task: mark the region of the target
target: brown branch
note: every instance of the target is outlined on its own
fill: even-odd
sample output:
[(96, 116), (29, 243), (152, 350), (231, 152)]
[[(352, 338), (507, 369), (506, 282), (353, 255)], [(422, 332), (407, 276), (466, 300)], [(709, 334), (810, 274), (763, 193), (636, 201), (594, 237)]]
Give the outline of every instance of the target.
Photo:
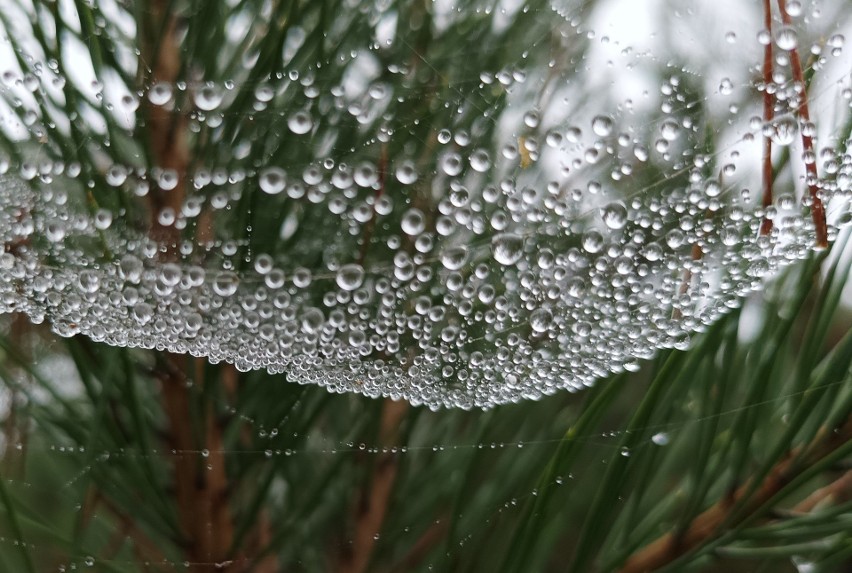
[(809, 513), (822, 504), (831, 502), (842, 503), (852, 500), (852, 471), (847, 471), (841, 477), (827, 485), (817, 490), (800, 502), (793, 508), (793, 512), (798, 513)]
[[(367, 571), (376, 541), (376, 537), (380, 532), (388, 509), (398, 470), (399, 464), (397, 455), (389, 452), (381, 455), (376, 464), (368, 489), (363, 492), (358, 502), (352, 549), (343, 556), (337, 570), (343, 573), (363, 573)], [(383, 399), (382, 414), (379, 438), (381, 444), (396, 443), (399, 427), (408, 410), (408, 402)]]
[[(815, 225), (816, 241), (816, 246), (820, 248), (828, 247), (827, 226), (825, 208), (819, 196), (819, 190), (817, 185), (818, 177), (816, 162), (811, 162), (805, 162), (807, 184), (812, 202), (811, 207), (812, 217)], [(805, 123), (809, 123), (810, 119), (807, 90), (798, 49), (794, 47), (790, 52), (791, 65), (794, 82), (801, 88), (799, 114)], [(804, 154), (814, 154), (814, 149), (813, 139), (807, 130), (801, 129)], [(790, 26), (792, 22), (790, 17), (786, 10), (785, 0), (777, 0), (784, 26)]]
[[(166, 245), (173, 256), (176, 252), (179, 233), (174, 225), (164, 226), (159, 223), (158, 214), (163, 208), (170, 208), (179, 213), (184, 200), (187, 171), (190, 159), (188, 140), (188, 116), (166, 106), (155, 105), (146, 100), (147, 131), (151, 155), (159, 168), (174, 170), (178, 178), (177, 186), (168, 192), (153, 187), (147, 195), (151, 209), (151, 235), (158, 243)], [(153, 0), (151, 4), (154, 26), (162, 25), (163, 33), (158, 46), (146, 46), (145, 58), (154, 62), (148, 80), (152, 85), (161, 82), (174, 86), (178, 82), (181, 69), (181, 49), (177, 36), (177, 20), (171, 12), (169, 0)], [(140, 61), (140, 69), (144, 69), (144, 61)]]
[[(771, 38), (772, 23), (771, 6), (771, 0), (764, 0), (765, 29), (770, 33), (770, 40), (766, 45), (764, 49), (763, 76), (764, 81), (763, 100), (763, 118), (765, 123), (769, 124), (774, 119), (774, 101), (769, 87), (773, 80), (773, 50)], [(764, 135), (762, 176), (763, 188), (762, 205), (764, 210), (773, 204), (773, 191), (772, 140), (769, 134)], [(760, 230), (760, 235), (767, 235), (772, 231), (773, 221), (764, 215)]]
[(848, 419), (844, 425), (836, 431), (824, 429), (808, 447), (793, 451), (777, 464), (757, 487), (748, 482), (736, 490), (730, 499), (723, 499), (698, 516), (681, 532), (671, 532), (662, 536), (629, 557), (620, 573), (646, 573), (660, 569), (693, 550), (697, 549), (721, 535), (727, 527), (735, 526), (753, 517), (787, 485), (805, 470), (827, 456), (852, 439), (852, 419)]
[(221, 432), (213, 415), (212, 406), (208, 404), (204, 413), (205, 425), (201, 446), (197, 443), (192, 422), (193, 417), (187, 380), (180, 367), (188, 358), (168, 355), (168, 367), (160, 372), (164, 405), (170, 428), (170, 447), (177, 452), (173, 455), (175, 493), (181, 529), (186, 538), (188, 560), (202, 565), (201, 571), (220, 571), (226, 570), (213, 564), (225, 562), (234, 536), (233, 523), (228, 505), (228, 485)]
[[(22, 479), (25, 472), (28, 448), (24, 447), (27, 441), (28, 434), (25, 430), (26, 426), (18, 417), (19, 393), (16, 385), (9, 385), (8, 389), (9, 395), (9, 411), (4, 423), (5, 448), (0, 457), (3, 463), (4, 477), (11, 479)], [(25, 314), (16, 313), (12, 316), (9, 332), (12, 343), (24, 360), (32, 360), (30, 346), (28, 339), (32, 328)], [(9, 373), (13, 376), (19, 376), (22, 385), (29, 385), (30, 378), (26, 369), (16, 367)]]
[[(681, 296), (687, 293), (693, 277), (693, 272), (689, 269), (685, 269), (683, 275), (682, 281), (679, 289), (679, 293)], [(700, 261), (703, 257), (703, 252), (700, 246), (696, 243), (692, 245), (691, 252), (691, 257), (693, 261)], [(683, 316), (680, 308), (675, 308), (672, 313), (672, 320), (680, 320)]]
[(449, 528), (449, 520), (442, 519), (428, 528), (414, 544), (409, 551), (391, 570), (394, 571), (412, 571), (444, 537), (447, 533)]
[[(277, 573), (281, 571), (277, 558), (274, 552), (265, 551), (268, 547), (272, 540), (272, 524), (267, 509), (262, 509), (258, 512), (256, 521), (246, 541), (238, 554), (238, 558), (248, 563), (247, 555), (256, 555), (265, 554), (251, 568), (252, 573)], [(239, 374), (235, 366), (225, 362), (220, 369), (222, 386), (227, 396), (236, 403), (236, 397), (239, 387)], [(246, 423), (240, 427), (240, 439), (245, 448), (250, 448), (252, 444), (252, 432), (250, 424)], [(197, 368), (202, 368), (205, 363), (204, 359), (196, 359)]]
[(378, 187), (375, 194), (372, 209), (372, 216), (367, 224), (362, 236), (362, 242), (357, 261), (359, 265), (363, 265), (375, 229), (377, 213), (376, 208), (378, 202), (385, 192), (388, 162), (388, 154), (386, 145), (382, 145), (378, 166)]
[[(192, 372), (190, 358), (165, 353), (165, 365), (157, 372), (162, 388), (163, 407), (168, 421), (168, 438), (170, 445), (177, 453), (173, 458), (173, 477), (179, 521), (185, 541), (187, 559), (196, 564), (199, 571), (235, 571), (231, 565), (225, 565), (234, 536), (234, 526), (228, 503), (229, 485), (225, 466), (223, 436), (210, 402), (206, 402), (200, 412), (204, 425), (199, 429), (192, 424), (198, 413), (190, 405), (187, 372)], [(151, 238), (167, 248), (165, 259), (176, 260), (180, 233), (174, 225), (162, 226), (157, 215), (167, 207), (179, 213), (186, 195), (187, 172), (190, 161), (187, 115), (180, 111), (146, 102), (147, 130), (152, 160), (158, 168), (174, 170), (178, 179), (176, 187), (169, 191), (151, 189), (148, 196), (151, 209)], [(161, 81), (174, 86), (179, 79), (182, 67), (181, 48), (177, 32), (177, 20), (167, 0), (152, 0), (150, 8), (154, 27), (164, 30), (161, 37), (153, 41), (158, 45), (146, 45), (140, 57), (140, 68), (144, 69), (144, 61), (153, 62), (148, 80), (152, 85)], [(196, 384), (203, 384), (203, 369), (195, 369)], [(243, 560), (233, 560), (232, 565)]]
[(139, 528), (131, 517), (130, 517), (107, 497), (96, 491), (95, 490), (91, 503), (92, 511), (98, 505), (104, 506), (121, 524), (121, 531), (133, 541), (135, 549), (142, 558), (140, 561), (157, 561), (162, 562), (166, 560), (166, 556), (160, 549), (157, 544), (153, 541)]

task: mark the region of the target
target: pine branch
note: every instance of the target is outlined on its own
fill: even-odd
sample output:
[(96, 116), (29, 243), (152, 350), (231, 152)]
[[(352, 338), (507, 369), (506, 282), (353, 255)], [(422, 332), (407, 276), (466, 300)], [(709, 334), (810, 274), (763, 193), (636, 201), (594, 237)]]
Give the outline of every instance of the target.
[(699, 515), (681, 533), (669, 532), (635, 553), (623, 565), (620, 573), (645, 573), (660, 569), (686, 554), (696, 550), (722, 535), (725, 531), (759, 515), (772, 500), (799, 475), (812, 466), (852, 440), (852, 419), (848, 419), (839, 430), (824, 429), (813, 443), (792, 452), (776, 465), (757, 489), (749, 496), (753, 484), (747, 482), (735, 491), (733, 495), (722, 500)]

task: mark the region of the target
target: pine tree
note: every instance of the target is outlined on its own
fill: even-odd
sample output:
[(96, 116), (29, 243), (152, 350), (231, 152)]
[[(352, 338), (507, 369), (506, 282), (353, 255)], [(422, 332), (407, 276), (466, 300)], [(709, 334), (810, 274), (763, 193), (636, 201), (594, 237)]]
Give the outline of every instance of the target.
[(847, 571), (852, 565), (852, 319), (843, 293), (849, 270), (848, 233), (852, 167), (847, 6), (764, 0), (729, 9), (696, 3), (569, 2), (466, 0), (7, 0), (0, 7), (4, 51), (0, 51), (0, 310), (0, 570), (5, 571), (416, 571)]

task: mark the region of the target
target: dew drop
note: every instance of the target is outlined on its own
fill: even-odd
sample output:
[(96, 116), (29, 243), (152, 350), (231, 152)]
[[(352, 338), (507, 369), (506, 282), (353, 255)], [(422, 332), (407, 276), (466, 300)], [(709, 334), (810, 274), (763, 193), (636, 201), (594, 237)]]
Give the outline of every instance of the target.
[(414, 183), (418, 180), (418, 174), (415, 166), (413, 162), (409, 160), (405, 160), (398, 165), (395, 173), (398, 181), (405, 185), (410, 185)]
[(622, 228), (626, 225), (628, 216), (627, 210), (623, 203), (619, 202), (612, 202), (601, 209), (601, 217), (605, 225), (612, 230), (617, 230)]
[(267, 167), (260, 174), (258, 181), (261, 190), (270, 195), (276, 195), (280, 193), (285, 189), (287, 184), (285, 171), (278, 167)]
[(239, 283), (239, 279), (235, 273), (230, 271), (222, 271), (215, 279), (213, 283), (213, 289), (216, 294), (223, 297), (229, 297), (236, 293)]
[(212, 111), (218, 108), (222, 102), (224, 97), (224, 93), (212, 83), (207, 83), (196, 92), (194, 99), (196, 106), (203, 111)]
[(512, 233), (501, 233), (494, 236), (492, 240), (492, 252), (495, 260), (499, 263), (506, 266), (513, 265), (520, 260), (523, 254), (524, 244), (523, 238), (519, 235)]
[(592, 129), (595, 134), (601, 137), (605, 137), (610, 135), (613, 129), (614, 125), (612, 118), (606, 115), (598, 115), (592, 119)]
[(172, 97), (172, 89), (170, 85), (164, 82), (161, 82), (154, 84), (148, 92), (148, 99), (153, 105), (162, 106), (168, 103)]
[(530, 325), (533, 331), (540, 333), (546, 332), (550, 326), (553, 320), (552, 314), (549, 310), (540, 308), (533, 311), (530, 315)]
[(316, 308), (312, 307), (305, 310), (301, 322), (302, 330), (307, 333), (315, 333), (321, 328), (324, 322), (324, 317), (322, 311)]
[(364, 280), (365, 272), (361, 265), (352, 263), (352, 264), (343, 265), (338, 271), (336, 277), (336, 284), (342, 289), (348, 291), (354, 291), (362, 285)]
[(441, 261), (443, 266), (448, 270), (454, 271), (460, 269), (467, 263), (468, 255), (468, 251), (466, 247), (460, 246), (455, 247), (449, 247), (444, 250), (441, 255)]
[(783, 146), (788, 146), (794, 141), (798, 131), (798, 122), (794, 116), (790, 114), (786, 114), (776, 118), (765, 126), (764, 131), (764, 135), (768, 134), (774, 143)]
[(782, 50), (789, 51), (796, 49), (798, 45), (798, 35), (795, 29), (789, 26), (784, 26), (777, 31), (775, 35), (775, 41), (777, 46)]
[(311, 131), (313, 127), (313, 121), (310, 115), (307, 111), (297, 111), (288, 118), (287, 124), (290, 131), (297, 135), (303, 135)]
[(404, 213), (401, 222), (401, 227), (404, 233), (411, 236), (414, 236), (422, 233), (425, 228), (425, 218), (423, 214), (419, 209), (411, 208)]

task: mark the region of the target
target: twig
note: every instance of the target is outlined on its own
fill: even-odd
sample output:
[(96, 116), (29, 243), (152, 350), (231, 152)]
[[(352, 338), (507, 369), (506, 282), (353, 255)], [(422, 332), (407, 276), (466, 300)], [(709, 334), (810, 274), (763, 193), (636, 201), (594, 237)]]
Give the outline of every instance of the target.
[(808, 513), (824, 502), (833, 501), (843, 503), (852, 499), (852, 471), (847, 471), (841, 477), (827, 485), (813, 492), (806, 498), (797, 504), (792, 510), (797, 513)]
[[(368, 490), (364, 491), (359, 501), (351, 551), (342, 558), (338, 571), (345, 573), (364, 573), (369, 565), (376, 540), (376, 536), (380, 533), (389, 504), (399, 466), (397, 454), (388, 453), (382, 455), (376, 464)], [(380, 431), (380, 440), (383, 444), (394, 443), (400, 425), (409, 408), (407, 402), (384, 399), (382, 407), (382, 415)]]
[[(9, 385), (8, 389), (9, 395), (9, 409), (7, 417), (4, 421), (5, 445), (4, 450), (0, 456), (4, 466), (4, 472), (7, 477), (19, 479), (23, 478), (26, 466), (26, 459), (28, 448), (24, 447), (29, 436), (18, 417), (19, 399), (18, 385)], [(26, 360), (31, 360), (29, 343), (27, 339), (31, 327), (26, 316), (21, 313), (15, 313), (12, 317), (10, 332), (12, 342)], [(12, 373), (13, 377), (19, 373), (22, 378), (22, 385), (28, 385), (29, 375), (25, 368), (16, 368)], [(14, 461), (10, 454), (16, 454)]]
[[(774, 102), (769, 87), (773, 80), (773, 48), (771, 38), (764, 48), (763, 77), (764, 81), (763, 100), (763, 110), (764, 122), (768, 124), (774, 119)], [(773, 204), (773, 191), (772, 140), (769, 134), (764, 135), (762, 176), (763, 186), (762, 206), (764, 210)], [(772, 25), (771, 0), (764, 0), (765, 27), (771, 36)], [(772, 231), (773, 221), (764, 215), (760, 230), (760, 235), (767, 235)]]
[(357, 260), (358, 264), (363, 266), (369, 247), (376, 224), (375, 220), (377, 215), (376, 206), (379, 200), (383, 195), (385, 191), (388, 156), (386, 144), (382, 146), (378, 166), (378, 187), (375, 194), (372, 209), (372, 215), (366, 227), (362, 236), (362, 242)]
[[(817, 185), (818, 175), (815, 161), (806, 161), (805, 166), (807, 179), (806, 183), (808, 187), (811, 199), (811, 211), (815, 227), (816, 239), (816, 246), (820, 248), (826, 248), (828, 244), (826, 215), (824, 206), (819, 196), (819, 190)], [(810, 118), (808, 102), (808, 96), (798, 49), (794, 47), (790, 52), (791, 67), (795, 84), (801, 88), (799, 111), (800, 116), (805, 124), (810, 123)], [(804, 154), (810, 155), (814, 153), (813, 139), (808, 130), (801, 129)], [(784, 26), (790, 26), (792, 21), (786, 10), (785, 0), (777, 0)]]
[[(688, 268), (684, 270), (682, 281), (679, 289), (679, 293), (681, 296), (687, 293), (693, 277), (693, 272)], [(696, 243), (692, 245), (691, 254), (692, 261), (700, 261), (703, 257), (703, 252), (700, 246)], [(672, 320), (680, 320), (683, 316), (682, 312), (679, 308), (675, 308), (672, 313)]]
[(90, 503), (93, 512), (97, 505), (102, 505), (120, 522), (122, 529), (120, 530), (131, 539), (141, 561), (164, 561), (167, 557), (158, 547), (156, 543), (149, 538), (134, 522), (132, 518), (130, 517), (107, 497), (95, 491), (92, 499)]
[(410, 571), (415, 569), (435, 546), (444, 538), (448, 531), (449, 527), (449, 520), (442, 519), (436, 522), (423, 533), (413, 545), (407, 554), (393, 567), (392, 571)]
[[(184, 199), (186, 174), (190, 159), (187, 137), (188, 129), (188, 119), (185, 114), (148, 102), (145, 108), (147, 116), (147, 130), (151, 155), (157, 167), (174, 170), (178, 179), (177, 184), (171, 191), (164, 192), (158, 188), (151, 189), (147, 195), (151, 209), (151, 237), (167, 247), (172, 254), (176, 253), (179, 233), (174, 225), (161, 225), (158, 218), (159, 211), (168, 207), (179, 213)], [(151, 4), (155, 25), (162, 23), (164, 32), (158, 46), (148, 46), (149, 54), (144, 55), (154, 62), (149, 81), (153, 83), (162, 82), (174, 85), (178, 81), (181, 68), (180, 47), (177, 37), (177, 23), (168, 0), (155, 0)], [(144, 62), (140, 62), (140, 69), (144, 69)]]

